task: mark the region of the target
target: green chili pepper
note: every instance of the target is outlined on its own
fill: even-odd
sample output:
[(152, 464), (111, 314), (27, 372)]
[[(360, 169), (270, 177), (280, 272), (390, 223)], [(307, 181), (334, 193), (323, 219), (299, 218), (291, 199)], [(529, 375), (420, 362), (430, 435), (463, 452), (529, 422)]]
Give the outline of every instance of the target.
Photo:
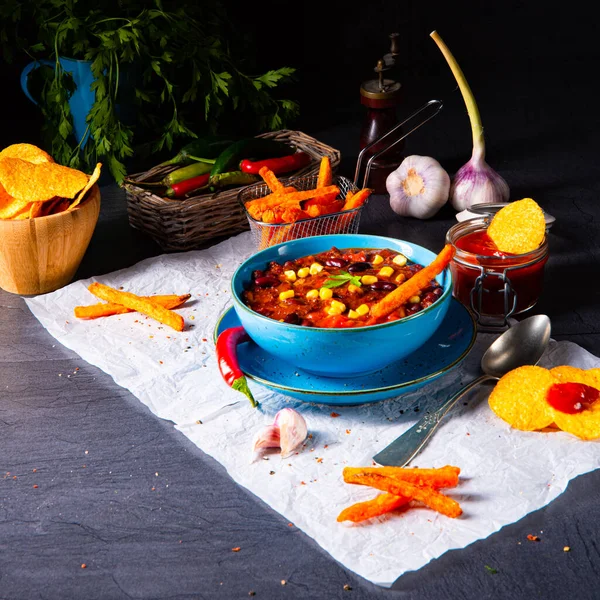
[(234, 142), (230, 137), (220, 136), (207, 136), (203, 138), (196, 139), (184, 146), (175, 157), (160, 164), (159, 166), (177, 165), (200, 161), (204, 162), (208, 159), (215, 159)]
[(167, 186), (175, 184), (186, 180), (195, 177), (211, 172), (212, 165), (201, 162), (196, 162), (171, 172), (162, 179), (161, 184)]
[(211, 174), (209, 184), (213, 190), (220, 189), (231, 186), (242, 186), (257, 182), (261, 179), (259, 176), (241, 171), (231, 171), (222, 173), (214, 175)]

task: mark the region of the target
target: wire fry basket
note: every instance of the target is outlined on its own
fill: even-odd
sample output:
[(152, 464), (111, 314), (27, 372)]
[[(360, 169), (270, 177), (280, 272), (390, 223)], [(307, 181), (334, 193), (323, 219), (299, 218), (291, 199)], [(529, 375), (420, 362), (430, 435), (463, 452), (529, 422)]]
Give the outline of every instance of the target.
[[(280, 243), (296, 239), (331, 234), (338, 234), (357, 233), (359, 227), (361, 212), (366, 203), (357, 208), (344, 211), (301, 220), (291, 223), (264, 223), (253, 218), (246, 210), (245, 203), (268, 195), (272, 192), (265, 183), (258, 183), (245, 187), (237, 196), (247, 217), (254, 242), (257, 249), (261, 250)], [(286, 186), (293, 186), (299, 191), (314, 189), (317, 184), (318, 175), (290, 178), (279, 180)], [(345, 199), (349, 191), (356, 192), (360, 189), (350, 180), (342, 176), (335, 176), (332, 183), (340, 188), (339, 199)]]

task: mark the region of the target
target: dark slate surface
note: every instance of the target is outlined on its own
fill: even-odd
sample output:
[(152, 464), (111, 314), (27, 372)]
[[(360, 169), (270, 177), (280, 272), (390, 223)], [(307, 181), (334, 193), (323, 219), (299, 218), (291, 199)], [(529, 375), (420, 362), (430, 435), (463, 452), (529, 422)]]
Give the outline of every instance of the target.
[[(504, 598), (598, 599), (600, 517), (597, 500), (600, 473), (579, 476), (553, 504), (467, 548), (449, 552), (422, 569), (402, 576), (390, 591), (376, 587), (340, 566), (299, 530), (232, 481), (221, 466), (203, 454), (168, 422), (157, 419), (131, 394), (115, 385), (110, 377), (63, 348), (40, 326), (20, 297), (0, 291), (0, 599), (125, 599), (244, 598), (254, 591), (257, 598), (457, 600)], [(584, 68), (573, 62), (545, 78), (542, 72), (533, 87), (526, 69), (499, 87), (491, 77), (478, 87), (478, 98), (486, 126), (489, 162), (505, 176), (511, 186), (513, 199), (531, 195), (557, 219), (550, 238), (551, 252), (544, 295), (534, 311), (550, 315), (555, 339), (574, 341), (600, 356), (600, 297), (595, 280), (600, 262), (600, 191), (596, 144), (600, 131)], [(124, 194), (114, 186), (103, 187), (101, 218), (77, 277), (100, 275), (160, 253), (158, 246), (128, 226)], [(440, 117), (410, 138), (409, 153), (434, 155), (451, 172), (469, 158), (470, 134), (460, 97), (447, 78), (444, 86), (422, 75), (411, 106), (438, 95), (447, 103)], [(396, 218), (383, 195), (371, 199), (361, 231), (396, 236), (438, 249), (454, 219), (449, 207), (428, 222)], [(342, 174), (353, 173), (361, 114), (351, 108), (331, 119), (341, 123), (324, 131), (304, 130), (343, 150)], [(540, 535), (540, 543), (526, 541), (529, 533)], [(499, 571), (491, 575), (485, 564)]]

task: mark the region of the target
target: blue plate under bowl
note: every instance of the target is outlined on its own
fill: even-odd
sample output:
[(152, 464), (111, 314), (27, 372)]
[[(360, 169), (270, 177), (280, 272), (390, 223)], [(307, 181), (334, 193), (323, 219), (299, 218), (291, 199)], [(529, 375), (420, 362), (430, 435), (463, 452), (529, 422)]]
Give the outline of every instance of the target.
[(452, 298), (452, 275), (447, 268), (435, 278), (443, 289), (442, 296), (431, 305), (416, 313), (394, 321), (368, 326), (344, 328), (331, 328), (309, 327), (289, 324), (265, 317), (250, 309), (242, 300), (242, 293), (252, 280), (252, 273), (256, 270), (264, 270), (272, 260), (282, 264), (286, 261), (321, 253), (335, 247), (342, 249), (352, 248), (375, 249), (388, 248), (405, 255), (410, 261), (423, 265), (431, 263), (437, 255), (433, 252), (413, 243), (386, 237), (358, 234), (325, 235), (293, 240), (276, 245), (256, 253), (243, 262), (232, 277), (232, 292), (234, 307), (241, 323), (254, 342), (278, 358), (313, 374), (330, 377), (345, 377), (371, 373), (405, 357), (427, 342), (444, 320)]
[[(447, 373), (461, 363), (471, 349), (476, 337), (476, 326), (470, 312), (456, 300), (452, 298), (447, 314), (440, 326), (426, 344), (410, 355), (376, 372), (361, 376), (341, 378), (331, 378), (307, 373), (272, 355), (252, 341), (238, 345), (238, 359), (241, 368), (248, 378), (276, 392), (309, 402), (333, 405), (354, 405), (374, 402), (411, 392)], [(216, 325), (215, 338), (225, 329), (241, 325), (235, 310), (231, 307)]]

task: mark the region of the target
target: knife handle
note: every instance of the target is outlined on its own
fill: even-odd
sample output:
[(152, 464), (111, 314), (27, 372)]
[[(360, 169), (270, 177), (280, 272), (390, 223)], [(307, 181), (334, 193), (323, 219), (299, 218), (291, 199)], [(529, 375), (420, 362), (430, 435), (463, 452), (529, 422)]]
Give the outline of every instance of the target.
[(485, 374), (474, 380), (434, 411), (426, 414), (414, 425), (400, 436), (373, 458), (379, 465), (404, 467), (422, 450), (433, 435), (447, 414), (460, 399), (474, 387), (488, 380), (498, 378)]

